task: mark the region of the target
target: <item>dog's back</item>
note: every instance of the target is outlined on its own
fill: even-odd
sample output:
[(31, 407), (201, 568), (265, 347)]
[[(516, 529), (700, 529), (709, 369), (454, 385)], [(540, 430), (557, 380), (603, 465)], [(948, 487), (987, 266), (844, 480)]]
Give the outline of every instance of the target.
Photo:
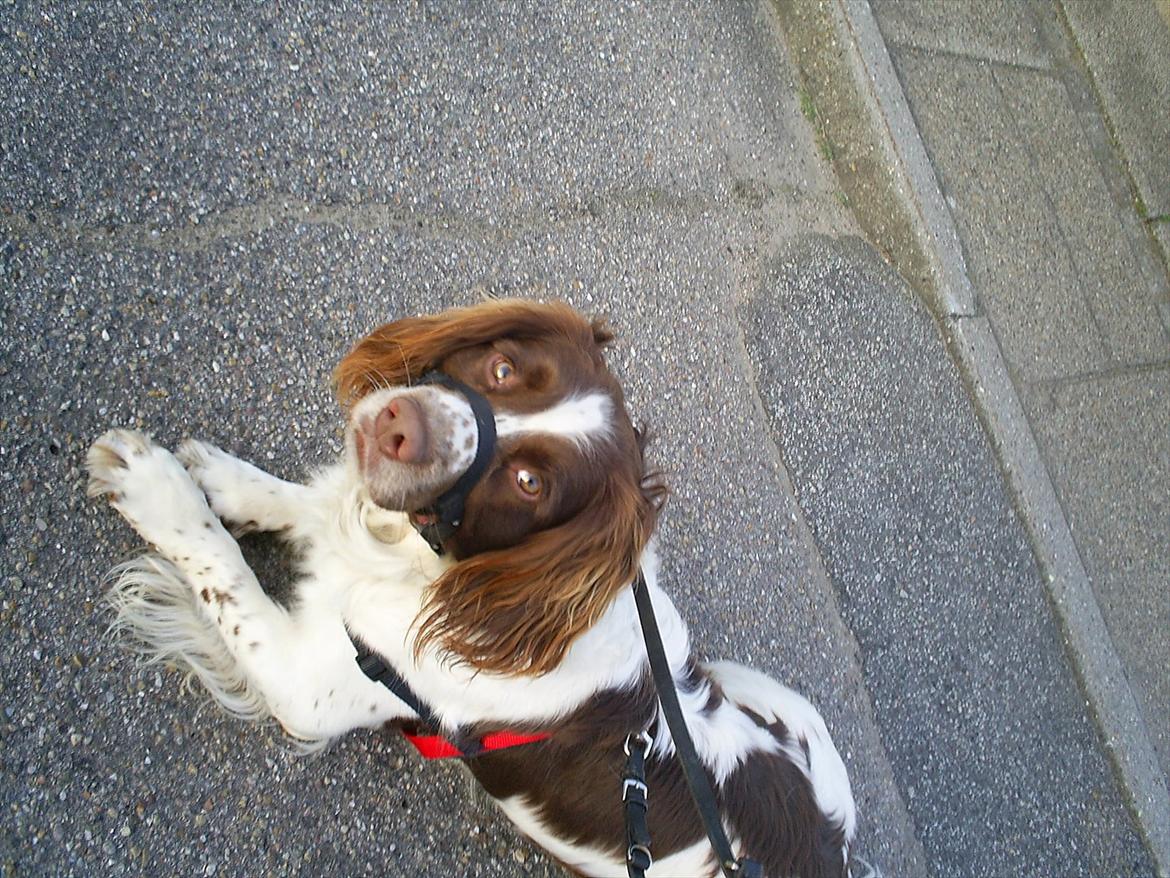
[[(766, 874), (833, 876), (847, 875), (848, 846), (856, 827), (855, 805), (846, 769), (817, 710), (802, 696), (761, 673), (733, 662), (714, 662), (703, 667), (725, 696), (774, 736), (780, 751), (775, 754), (752, 754), (725, 785), (730, 821), (739, 826), (745, 851), (765, 864)], [(771, 800), (776, 804), (758, 810), (771, 815), (758, 828), (759, 814), (749, 814), (737, 820), (738, 812), (748, 804)]]

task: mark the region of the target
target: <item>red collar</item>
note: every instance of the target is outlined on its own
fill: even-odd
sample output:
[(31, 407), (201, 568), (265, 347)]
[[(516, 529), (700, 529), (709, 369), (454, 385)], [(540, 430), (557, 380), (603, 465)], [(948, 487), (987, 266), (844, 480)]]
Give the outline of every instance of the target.
[[(403, 734), (425, 759), (458, 758), (469, 758), (469, 754), (465, 753), (445, 738), (437, 735), (421, 735), (403, 732)], [(479, 742), (479, 750), (472, 756), (477, 756), (487, 752), (515, 747), (548, 739), (549, 733), (538, 733), (524, 734), (507, 731), (486, 734)]]

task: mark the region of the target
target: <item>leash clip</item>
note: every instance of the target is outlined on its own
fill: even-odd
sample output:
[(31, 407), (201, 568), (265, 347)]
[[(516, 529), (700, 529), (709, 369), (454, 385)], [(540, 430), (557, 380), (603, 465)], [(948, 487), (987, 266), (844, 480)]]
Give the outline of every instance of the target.
[(763, 878), (762, 866), (757, 862), (753, 860), (745, 858), (729, 863), (723, 863), (725, 871), (743, 878)]
[(653, 858), (647, 846), (640, 844), (632, 844), (627, 851), (627, 864), (635, 869), (648, 870), (653, 864)]

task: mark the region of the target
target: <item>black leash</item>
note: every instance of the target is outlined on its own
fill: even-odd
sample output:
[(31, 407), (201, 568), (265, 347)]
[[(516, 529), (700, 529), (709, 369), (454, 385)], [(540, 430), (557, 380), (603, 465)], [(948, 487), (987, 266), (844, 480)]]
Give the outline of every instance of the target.
[[(723, 827), (713, 789), (703, 766), (699, 759), (685, 722), (653, 609), (645, 578), (640, 569), (633, 589), (650, 665), (665, 719), (670, 730), (686, 781), (722, 870), (726, 878), (763, 878), (761, 864), (747, 858), (736, 858)], [(630, 878), (643, 878), (642, 872), (636, 872), (632, 860), (628, 855), (627, 864)], [(628, 832), (630, 810), (627, 804), (627, 824)], [(635, 749), (627, 745), (627, 753)], [(631, 844), (630, 853), (635, 850)]]

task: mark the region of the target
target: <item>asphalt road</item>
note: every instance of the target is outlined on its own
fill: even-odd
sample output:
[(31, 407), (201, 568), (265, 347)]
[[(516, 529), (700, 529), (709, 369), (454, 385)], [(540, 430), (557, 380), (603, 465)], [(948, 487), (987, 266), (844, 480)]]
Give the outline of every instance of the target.
[[(140, 546), (118, 516), (85, 498), (82, 459), (90, 441), (111, 425), (142, 427), (170, 446), (188, 434), (207, 439), (286, 478), (300, 478), (340, 450), (340, 420), (327, 383), (335, 360), (357, 336), (383, 321), (495, 294), (566, 298), (587, 312), (608, 315), (619, 336), (610, 361), (626, 383), (631, 411), (656, 434), (652, 455), (675, 489), (661, 532), (665, 584), (690, 619), (701, 655), (745, 659), (803, 690), (822, 708), (848, 762), (862, 814), (859, 850), (887, 874), (1146, 874), (1150, 872), (1072, 678), (1036, 572), (980, 429), (933, 323), (856, 233), (816, 145), (769, 5), (564, 3), (528, 9), (339, 5), (327, 12), (281, 5), (160, 9), (110, 3), (83, 10), (19, 6), (0, 9), (0, 279), (0, 495), (3, 499), (0, 856), (12, 875), (556, 875), (473, 791), (456, 766), (424, 764), (397, 738), (355, 733), (316, 757), (296, 756), (274, 727), (242, 724), (203, 704), (172, 669), (144, 666), (104, 635), (103, 576)], [(246, 552), (276, 587), (289, 576), (276, 545), (251, 539)], [(923, 552), (901, 539), (904, 521), (919, 522)]]

